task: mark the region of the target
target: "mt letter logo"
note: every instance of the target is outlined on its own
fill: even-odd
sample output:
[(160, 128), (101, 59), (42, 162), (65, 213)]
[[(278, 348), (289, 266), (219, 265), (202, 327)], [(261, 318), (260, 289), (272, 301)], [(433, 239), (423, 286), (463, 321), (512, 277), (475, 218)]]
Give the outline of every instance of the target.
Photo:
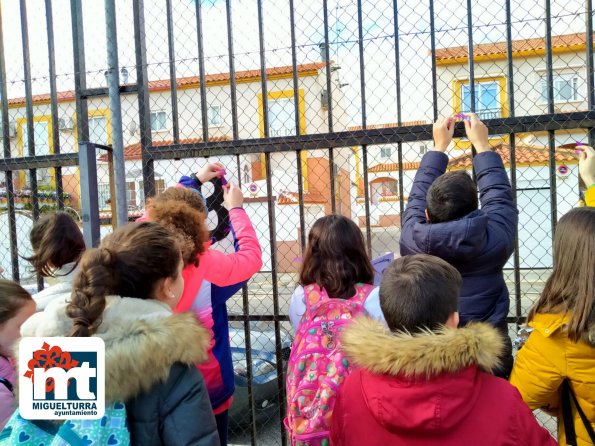
[(102, 339), (96, 337), (78, 338), (54, 337), (52, 338), (22, 338), (19, 347), (19, 408), (21, 416), (26, 419), (99, 419), (104, 415), (105, 405), (105, 347)]

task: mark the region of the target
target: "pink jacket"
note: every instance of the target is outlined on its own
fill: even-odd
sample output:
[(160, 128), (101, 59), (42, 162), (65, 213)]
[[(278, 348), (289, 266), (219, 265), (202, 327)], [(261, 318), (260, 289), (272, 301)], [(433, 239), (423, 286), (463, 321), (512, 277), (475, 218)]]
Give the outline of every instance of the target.
[(260, 270), (262, 266), (262, 251), (255, 231), (246, 212), (243, 208), (235, 208), (229, 211), (231, 223), (240, 247), (238, 251), (230, 254), (226, 254), (213, 249), (208, 249), (199, 257), (199, 266), (189, 265), (183, 270), (184, 284), (184, 292), (175, 310), (177, 312), (189, 311), (204, 279), (218, 286), (225, 286), (235, 284), (247, 280)]
[[(13, 393), (4, 384), (0, 382), (0, 432), (12, 415), (16, 407), (16, 401)], [(0, 377), (8, 381), (14, 386), (16, 382), (16, 377), (15, 370), (10, 360), (0, 354)]]

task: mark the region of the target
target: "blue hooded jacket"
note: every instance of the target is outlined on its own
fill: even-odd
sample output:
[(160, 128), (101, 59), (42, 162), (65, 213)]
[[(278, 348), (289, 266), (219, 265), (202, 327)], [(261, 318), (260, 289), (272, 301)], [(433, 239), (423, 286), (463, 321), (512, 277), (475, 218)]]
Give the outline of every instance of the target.
[(448, 155), (433, 150), (425, 155), (415, 177), (403, 219), (400, 247), (401, 255), (424, 253), (439, 257), (453, 265), (461, 273), (463, 280), (459, 304), (460, 325), (473, 321), (486, 321), (497, 326), (505, 322), (509, 309), (509, 293), (503, 275), (503, 268), (513, 251), (517, 234), (518, 212), (514, 203), (511, 186), (501, 158), (496, 152), (485, 152), (477, 154), (473, 160), (480, 197), (481, 209), (472, 212), (461, 219), (434, 224), (427, 222), (425, 214), (427, 192), (431, 184), (447, 170)]

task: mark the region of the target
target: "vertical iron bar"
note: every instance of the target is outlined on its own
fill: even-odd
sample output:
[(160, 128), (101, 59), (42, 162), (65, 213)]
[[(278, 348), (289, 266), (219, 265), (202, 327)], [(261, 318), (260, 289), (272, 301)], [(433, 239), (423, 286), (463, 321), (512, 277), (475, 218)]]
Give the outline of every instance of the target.
[[(9, 133), (9, 119), (7, 89), (6, 68), (4, 52), (2, 5), (0, 3), (0, 94), (2, 129), (2, 134), (3, 152), (4, 158), (10, 158), (12, 157)], [(15, 199), (13, 175), (13, 171), (6, 171), (5, 174), (7, 197), (8, 220), (10, 244), (12, 275), (12, 279), (18, 282), (20, 278), (18, 260), (19, 260), (16, 222)]]
[[(279, 314), (280, 316), (277, 269), (277, 254), (276, 231), (275, 205), (273, 197), (271, 162), (271, 156), (270, 152), (265, 152), (265, 161), (269, 223), (270, 250), (271, 264), (271, 273), (273, 297), (274, 326), (275, 330), (277, 369), (278, 381), (279, 401), (285, 402), (285, 383), (283, 365), (283, 361), (278, 360), (282, 357), (280, 338), (281, 340), (280, 323)], [(282, 445), (286, 446), (286, 435), (283, 422), (285, 415), (285, 404), (279, 404), (280, 426), (282, 437)]]
[[(293, 0), (289, 0), (290, 14), (291, 47), (292, 55), (292, 69), (293, 89), (294, 101), (295, 127), (296, 135), (301, 135), (301, 118), (299, 106), (298, 76), (297, 71), (297, 59), (295, 33), (295, 13)], [(304, 202), (302, 158), (302, 150), (296, 151), (297, 163), (298, 189), (298, 198), (300, 225), (300, 237), (301, 255), (304, 255), (306, 244)]]
[[(468, 43), (468, 55), (469, 77), (470, 106), (470, 110), (473, 114), (476, 112), (475, 101), (475, 84), (474, 61), (473, 27), (472, 8), (472, 0), (467, 0), (467, 21)], [(476, 156), (476, 148), (471, 144), (472, 158)], [(476, 176), (475, 167), (473, 164), (472, 169), (473, 180), (476, 181)], [(458, 92), (461, 94), (461, 107), (462, 109), (463, 101), (462, 92)]]
[(438, 118), (438, 107), (437, 84), (436, 54), (435, 26), (434, 11), (434, 0), (429, 0), (430, 28), (431, 57), (432, 85), (433, 114), (434, 123)]
[[(28, 156), (35, 156), (35, 131), (33, 105), (31, 72), (27, 15), (26, 0), (20, 0), (20, 8), (21, 28), (24, 74), (25, 91), (26, 101), (26, 116)], [(39, 218), (39, 209), (38, 192), (37, 169), (29, 169), (30, 180), (31, 200), (33, 216), (34, 221)]]
[(115, 188), (114, 194), (110, 194), (112, 202), (112, 209), (115, 202), (116, 215), (112, 211), (112, 224), (115, 219), (117, 226), (121, 226), (128, 223), (125, 158), (124, 153), (123, 131), (121, 101), (119, 90), (119, 70), (116, 13), (115, 0), (105, 0), (106, 31), (108, 64), (108, 89), (110, 104), (110, 110), (112, 133), (112, 150), (111, 154), (113, 162), (113, 177), (110, 182)]
[(230, 83), (230, 87), (231, 93), (230, 97), (231, 101), (232, 123), (233, 139), (235, 140), (239, 139), (238, 121), (237, 102), (236, 82), (235, 75), (235, 68), (233, 38), (233, 28), (232, 15), (231, 0), (226, 0), (226, 16), (227, 26), (228, 48), (229, 61)]
[[(323, 0), (324, 37), (324, 47), (323, 51), (326, 70), (327, 111), (328, 127), (329, 134), (330, 133), (334, 132), (334, 123), (332, 97), (332, 77), (330, 59), (329, 28), (328, 13), (328, 0)], [(332, 213), (336, 213), (336, 202), (334, 156), (334, 148), (329, 148), (329, 155), (330, 191), (331, 207)]]
[(264, 137), (269, 138), (268, 100), (267, 78), (266, 73), (265, 48), (264, 39), (264, 32), (262, 6), (262, 0), (257, 0), (258, 18), (259, 49), (260, 57), (261, 86), (262, 102), (263, 111), (262, 109)]
[[(55, 57), (54, 31), (53, 26), (53, 13), (51, 4), (51, 0), (45, 0), (46, 25), (48, 52), (49, 79), (50, 93), (50, 104), (52, 128), (52, 145), (54, 154), (60, 154), (60, 145), (59, 122), (57, 93), (56, 80)], [(56, 195), (57, 206), (61, 211), (64, 207), (62, 169), (59, 165), (54, 168), (55, 175)]]
[[(400, 127), (402, 123), (401, 89), (400, 66), (399, 28), (398, 13), (398, 5), (397, 0), (393, 0), (393, 11), (394, 33), (395, 63), (396, 87), (397, 117), (397, 125)], [(403, 182), (404, 180), (402, 144), (400, 141), (397, 145), (398, 153), (398, 178), (400, 223), (402, 224), (401, 219), (404, 213), (404, 187)]]
[(257, 431), (255, 419), (255, 413), (256, 409), (254, 403), (253, 386), (252, 347), (251, 340), (250, 314), (249, 295), (247, 286), (242, 287), (242, 305), (243, 313), (246, 317), (243, 323), (244, 327), (245, 348), (246, 356), (247, 386), (248, 398), (250, 405), (249, 417), (250, 419), (250, 430), (251, 444), (252, 446), (256, 445), (256, 433)]
[(198, 53), (199, 73), (199, 82), (201, 105), (201, 116), (203, 137), (203, 141), (208, 141), (208, 116), (207, 111), (206, 88), (206, 80), (204, 62), (203, 35), (202, 14), (201, 1), (195, 1), (197, 30)]
[(96, 161), (96, 155), (95, 146), (89, 142), (88, 111), (87, 100), (82, 98), (82, 93), (86, 88), (86, 79), (82, 4), (81, 0), (71, 0), (71, 5), (75, 83), (77, 127), (79, 160), (80, 182), (81, 200), (83, 227), (83, 232), (85, 243), (88, 248), (96, 246), (100, 238), (99, 227)]
[(150, 104), (148, 88), (148, 80), (145, 32), (144, 0), (133, 0), (133, 8), (134, 30), (136, 60), (137, 78), (137, 89), (139, 108), (139, 120), (140, 140), (142, 153), (143, 186), (145, 199), (155, 195), (155, 186), (154, 161), (148, 151), (152, 143), (152, 135), (150, 119)]
[[(586, 0), (586, 62), (587, 78), (588, 100), (588, 109), (592, 111), (595, 107), (595, 77), (593, 61), (593, 15), (592, 0)], [(592, 147), (595, 143), (595, 128), (591, 127), (588, 132), (588, 144)]]
[(95, 144), (88, 142), (79, 142), (80, 185), (81, 193), (82, 215), (83, 225), (83, 235), (87, 248), (98, 246), (100, 239), (99, 212), (97, 178), (96, 151)]
[(366, 237), (368, 253), (371, 258), (373, 256), (372, 249), (372, 241), (370, 216), (370, 212), (368, 171), (368, 160), (367, 145), (363, 145), (362, 148), (363, 175), (364, 183), (364, 195), (365, 215)]
[[(511, 0), (506, 0), (506, 22), (507, 52), (507, 88), (509, 117), (515, 117), (514, 79), (512, 44)], [(519, 242), (518, 235), (518, 223), (513, 257), (515, 295), (515, 313), (517, 321), (516, 326), (518, 331), (520, 318), (522, 317), (522, 291), (521, 286)], [(516, 206), (518, 202), (517, 182), (516, 161), (516, 146), (515, 133), (509, 133), (510, 151), (510, 175), (514, 202)]]
[(174, 34), (173, 12), (171, 0), (166, 0), (167, 18), (168, 43), (169, 59), (170, 83), (171, 98), (172, 118), (172, 127), (174, 144), (179, 144), (180, 139), (177, 94), (177, 83), (176, 76), (175, 57)]
[[(546, 50), (546, 64), (548, 113), (554, 114), (554, 98), (553, 75), (552, 40), (551, 13), (551, 0), (545, 0), (545, 16), (546, 34), (545, 38)], [(549, 166), (550, 192), (551, 216), (552, 240), (557, 224), (557, 196), (556, 173), (555, 146), (555, 132), (552, 130), (548, 130)]]

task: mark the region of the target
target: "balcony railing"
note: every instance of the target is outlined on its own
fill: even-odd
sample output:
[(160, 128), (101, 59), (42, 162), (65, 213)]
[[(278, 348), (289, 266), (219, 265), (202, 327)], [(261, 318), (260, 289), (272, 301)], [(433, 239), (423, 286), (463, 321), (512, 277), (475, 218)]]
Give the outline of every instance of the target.
[(499, 109), (486, 109), (484, 110), (477, 110), (476, 113), (479, 118), (479, 119), (483, 120), (492, 119), (496, 119), (501, 117), (501, 110)]

